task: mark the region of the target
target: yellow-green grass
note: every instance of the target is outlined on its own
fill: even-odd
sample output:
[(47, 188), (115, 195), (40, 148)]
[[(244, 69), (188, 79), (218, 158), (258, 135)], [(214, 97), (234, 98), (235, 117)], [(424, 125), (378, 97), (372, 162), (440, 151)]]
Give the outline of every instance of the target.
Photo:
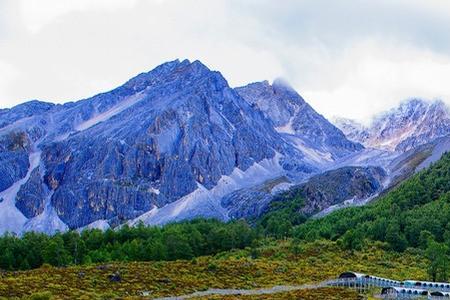
[[(112, 263), (104, 265), (74, 266), (63, 268), (48, 267), (29, 271), (4, 273), (0, 275), (0, 296), (11, 298), (24, 298), (39, 292), (50, 292), (54, 299), (109, 299), (140, 296), (144, 292), (150, 292), (151, 297), (181, 295), (211, 288), (240, 288), (249, 289), (282, 285), (298, 285), (308, 283), (315, 283), (335, 277), (343, 271), (352, 270), (401, 280), (411, 278), (423, 280), (427, 279), (426, 272), (427, 262), (418, 255), (410, 253), (400, 254), (383, 250), (379, 244), (373, 245), (363, 251), (351, 252), (343, 250), (334, 242), (320, 241), (304, 245), (293, 252), (291, 241), (267, 241), (259, 249), (260, 256), (255, 259), (250, 258), (250, 253), (256, 254), (249, 249), (222, 253), (213, 257), (202, 257), (189, 261)], [(116, 272), (120, 273), (121, 282), (110, 282), (108, 276)]]

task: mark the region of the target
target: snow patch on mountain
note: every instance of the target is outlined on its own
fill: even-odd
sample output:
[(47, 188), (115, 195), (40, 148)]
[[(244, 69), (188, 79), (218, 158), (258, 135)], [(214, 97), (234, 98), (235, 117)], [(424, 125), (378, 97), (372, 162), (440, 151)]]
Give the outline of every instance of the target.
[(197, 183), (198, 187), (195, 191), (185, 196), (178, 200), (160, 208), (154, 208), (143, 215), (130, 222), (133, 225), (140, 221), (152, 225), (161, 225), (166, 223), (190, 219), (197, 217), (209, 217), (219, 219), (225, 221), (229, 220), (228, 211), (222, 207), (220, 201), (222, 197), (234, 191), (259, 184), (271, 178), (279, 176), (285, 172), (280, 164), (281, 154), (277, 153), (272, 159), (266, 159), (254, 164), (244, 171), (236, 167), (230, 175), (223, 175), (215, 187), (209, 190), (199, 183)]
[(122, 101), (118, 104), (110, 109), (93, 117), (88, 120), (81, 123), (75, 126), (75, 131), (82, 131), (87, 129), (101, 122), (103, 122), (120, 113), (137, 103), (143, 99), (145, 95), (142, 91), (131, 96), (127, 99)]
[(110, 228), (110, 225), (107, 220), (98, 220), (78, 229), (76, 229), (80, 232), (87, 229), (95, 229), (106, 230)]
[(295, 117), (298, 113), (300, 109), (297, 107), (294, 112), (292, 117), (289, 118), (288, 122), (284, 125), (276, 127), (274, 128), (280, 133), (284, 133), (292, 135), (295, 135), (296, 133), (295, 129), (293, 127)]
[(310, 162), (316, 164), (320, 166), (327, 165), (334, 162), (333, 156), (330, 152), (325, 149), (322, 149), (316, 146), (310, 146), (305, 140), (298, 136), (294, 135), (284, 136), (289, 141), (308, 158)]
[(24, 224), (23, 228), (23, 232), (32, 231), (45, 233), (49, 234), (53, 234), (58, 231), (63, 232), (69, 229), (67, 225), (61, 220), (54, 209), (51, 204), (51, 198), (54, 192), (50, 192), (46, 200), (44, 211), (39, 215), (35, 217), (30, 219)]
[(29, 179), (33, 170), (39, 166), (41, 159), (41, 151), (32, 152), (29, 156), (29, 161), (30, 165), (28, 170), (26, 176), (20, 180), (14, 183), (12, 186), (0, 193), (0, 199), (4, 199), (0, 203), (0, 234), (7, 232), (13, 232), (17, 233), (21, 232), (24, 225), (27, 221), (27, 218), (19, 211), (15, 205), (15, 200), (18, 193), (22, 185), (24, 185)]
[(365, 126), (354, 121), (342, 118), (334, 119), (334, 124), (343, 131), (350, 140), (357, 141), (369, 148), (376, 148), (391, 151), (405, 152), (418, 146), (429, 143), (436, 139), (450, 134), (450, 113), (449, 109), (443, 101), (429, 101), (418, 99), (413, 99), (401, 103), (398, 107), (382, 113), (374, 117), (369, 126)]
[(328, 169), (335, 169), (347, 166), (358, 166), (362, 167), (369, 166), (378, 166), (387, 169), (392, 160), (396, 158), (400, 153), (378, 149), (371, 148), (367, 148), (362, 151), (349, 156), (335, 162), (335, 163), (328, 166)]

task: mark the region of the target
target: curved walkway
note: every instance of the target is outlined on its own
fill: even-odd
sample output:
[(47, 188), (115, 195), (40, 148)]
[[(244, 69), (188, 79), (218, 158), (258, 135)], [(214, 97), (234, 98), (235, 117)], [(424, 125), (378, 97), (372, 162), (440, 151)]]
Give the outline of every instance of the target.
[(318, 284), (308, 284), (293, 286), (287, 286), (283, 285), (279, 286), (275, 286), (271, 288), (247, 289), (211, 289), (204, 291), (195, 292), (191, 294), (185, 295), (168, 297), (156, 298), (153, 300), (177, 300), (188, 299), (196, 297), (210, 296), (215, 295), (256, 295), (273, 294), (277, 293), (294, 291), (304, 289), (314, 289), (327, 286), (330, 281), (325, 281)]

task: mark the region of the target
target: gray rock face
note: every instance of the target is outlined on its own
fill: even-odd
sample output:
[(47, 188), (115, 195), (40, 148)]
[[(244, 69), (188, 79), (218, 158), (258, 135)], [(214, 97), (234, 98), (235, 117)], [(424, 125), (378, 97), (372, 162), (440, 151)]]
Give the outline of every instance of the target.
[(316, 112), (303, 98), (282, 80), (277, 80), (271, 85), (266, 81), (250, 84), (235, 90), (247, 101), (261, 110), (275, 125), (278, 132), (285, 135), (285, 138), (289, 140), (301, 150), (310, 149), (315, 149), (319, 155), (328, 156), (330, 160), (334, 160), (355, 152), (359, 151), (363, 148), (360, 144), (347, 140), (344, 134), (321, 115)]
[(221, 204), (227, 208), (230, 217), (234, 219), (249, 218), (253, 218), (258, 217), (268, 210), (269, 205), (276, 197), (276, 186), (283, 184), (289, 183), (289, 180), (283, 176), (264, 182), (264, 183), (251, 188), (238, 190), (226, 196), (221, 199)]
[[(278, 135), (260, 113), (254, 110), (233, 91), (219, 73), (212, 72), (199, 62), (184, 61), (164, 65), (149, 73), (141, 75), (125, 84), (125, 88), (142, 93), (137, 103), (111, 118), (72, 135), (66, 140), (45, 148), (43, 157), (47, 167), (46, 182), (55, 191), (52, 202), (62, 220), (71, 227), (80, 227), (99, 219), (128, 219), (133, 218), (149, 210), (154, 206), (160, 207), (172, 202), (194, 191), (198, 184), (211, 189), (223, 175), (230, 174), (235, 167), (244, 171), (254, 163), (275, 156), (275, 151), (295, 157), (301, 155), (293, 147), (279, 139)], [(295, 169), (300, 172), (303, 167), (300, 162)]]
[(4, 191), (14, 183), (25, 176), (29, 167), (28, 153), (29, 143), (27, 136), (22, 132), (14, 132), (0, 138), (0, 192)]
[(44, 200), (46, 196), (46, 190), (39, 169), (35, 169), (31, 174), (30, 179), (23, 185), (21, 187), (16, 197), (16, 207), (28, 218), (36, 217), (44, 211)]
[(383, 182), (386, 177), (386, 173), (382, 168), (376, 167), (346, 167), (335, 170), (329, 171), (314, 177), (306, 183), (299, 186), (298, 189), (293, 189), (288, 193), (295, 193), (299, 192), (306, 200), (305, 205), (302, 210), (306, 215), (311, 215), (321, 211), (333, 205), (339, 204), (346, 200), (355, 199), (365, 199), (382, 191), (383, 187)]
[(342, 119), (336, 120), (335, 124), (346, 134), (348, 138), (359, 142), (368, 147), (404, 152), (424, 144), (431, 142), (436, 139), (450, 134), (450, 113), (448, 107), (441, 101), (428, 102), (420, 99), (414, 99), (402, 103), (398, 107), (376, 116), (368, 127), (363, 126), (353, 121)]
[(0, 128), (4, 128), (4, 127), (13, 123), (21, 119), (28, 118), (36, 115), (40, 115), (52, 109), (55, 105), (51, 103), (42, 102), (40, 101), (34, 100), (16, 106), (10, 109), (0, 109)]

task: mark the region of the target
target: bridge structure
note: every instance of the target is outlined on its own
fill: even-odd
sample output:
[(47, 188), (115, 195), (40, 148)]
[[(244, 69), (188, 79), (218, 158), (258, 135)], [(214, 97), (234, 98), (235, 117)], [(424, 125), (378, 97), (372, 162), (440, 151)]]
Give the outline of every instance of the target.
[(338, 278), (325, 282), (325, 286), (333, 286), (351, 288), (356, 290), (360, 293), (364, 293), (374, 288), (381, 288), (380, 298), (385, 299), (411, 299), (450, 300), (450, 283), (440, 282), (434, 282), (410, 280), (401, 281), (354, 272), (343, 272)]

